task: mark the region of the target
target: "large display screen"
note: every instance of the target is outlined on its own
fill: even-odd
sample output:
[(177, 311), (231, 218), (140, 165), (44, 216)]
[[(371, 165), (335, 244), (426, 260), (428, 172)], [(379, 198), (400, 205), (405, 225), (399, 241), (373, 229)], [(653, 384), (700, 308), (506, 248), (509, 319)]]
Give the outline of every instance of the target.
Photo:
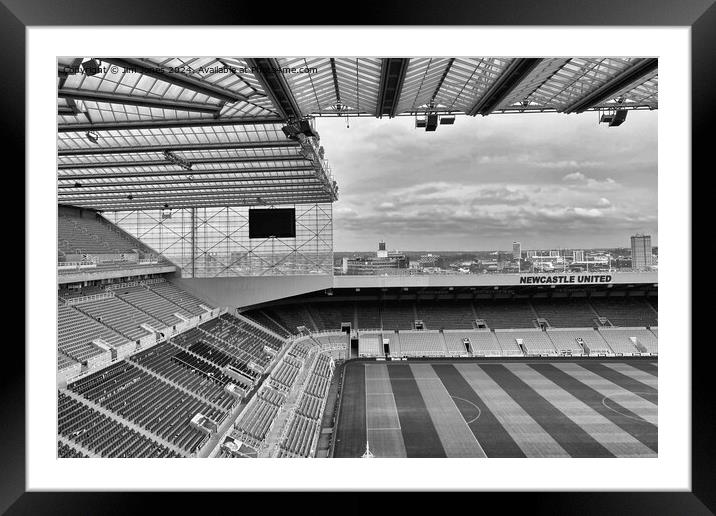
[(268, 238), (272, 237), (281, 238), (295, 238), (296, 234), (295, 213), (295, 208), (277, 208), (273, 209), (249, 209), (249, 238)]

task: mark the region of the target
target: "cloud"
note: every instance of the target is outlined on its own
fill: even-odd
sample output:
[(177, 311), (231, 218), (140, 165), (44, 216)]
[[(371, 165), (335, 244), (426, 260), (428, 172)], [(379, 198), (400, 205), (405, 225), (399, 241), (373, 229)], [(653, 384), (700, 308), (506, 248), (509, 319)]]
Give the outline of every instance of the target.
[(563, 181), (572, 182), (583, 182), (587, 180), (586, 176), (583, 173), (579, 172), (574, 172), (564, 176), (562, 179)]
[(656, 113), (634, 112), (619, 131), (606, 131), (589, 116), (568, 117), (557, 114), (483, 117), (477, 120), (467, 117), (458, 118), (454, 126), (442, 126), (434, 133), (416, 130), (410, 117), (383, 120), (365, 118), (351, 120), (351, 129), (345, 129), (345, 121), (321, 118), (319, 129), (326, 154), (340, 187), (340, 200), (334, 206), (334, 236), (336, 249), (372, 249), (376, 238), (383, 238), (403, 248), (428, 249), (498, 249), (515, 239), (534, 247), (557, 245), (589, 246), (627, 244), (630, 231), (642, 230), (657, 234)]

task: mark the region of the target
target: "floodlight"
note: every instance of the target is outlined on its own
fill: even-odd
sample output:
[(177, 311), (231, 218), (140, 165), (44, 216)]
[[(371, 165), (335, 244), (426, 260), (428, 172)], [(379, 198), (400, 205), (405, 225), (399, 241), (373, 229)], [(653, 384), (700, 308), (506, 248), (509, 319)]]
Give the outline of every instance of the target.
[(98, 60), (94, 59), (89, 59), (81, 63), (84, 74), (88, 76), (92, 76), (97, 74), (101, 72), (101, 64)]

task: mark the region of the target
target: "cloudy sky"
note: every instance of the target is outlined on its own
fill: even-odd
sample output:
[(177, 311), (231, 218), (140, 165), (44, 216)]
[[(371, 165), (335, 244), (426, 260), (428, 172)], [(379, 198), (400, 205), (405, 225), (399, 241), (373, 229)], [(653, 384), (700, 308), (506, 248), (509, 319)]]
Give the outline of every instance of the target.
[(493, 115), (486, 117), (458, 117), (454, 126), (439, 126), (436, 133), (415, 129), (413, 117), (377, 120), (372, 118), (351, 119), (347, 129), (345, 119), (318, 118), (317, 125), (326, 154), (339, 184), (339, 201), (334, 204), (334, 249), (339, 251), (376, 249), (378, 240), (385, 239), (389, 249), (414, 250), (477, 250), (510, 249), (513, 239), (522, 242), (523, 249), (628, 246), (630, 235), (639, 232), (652, 234), (652, 242), (657, 246), (657, 112), (630, 112), (623, 126), (612, 128), (597, 123), (597, 114), (568, 115), (556, 114)]

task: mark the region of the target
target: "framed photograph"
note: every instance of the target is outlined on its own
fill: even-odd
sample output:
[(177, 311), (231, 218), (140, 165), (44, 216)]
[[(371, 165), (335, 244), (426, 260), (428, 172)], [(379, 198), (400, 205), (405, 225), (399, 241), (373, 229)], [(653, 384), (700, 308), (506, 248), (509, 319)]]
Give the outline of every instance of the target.
[(222, 2), (185, 6), (124, 2), (111, 5), (4, 2), (1, 35), (10, 72), (2, 77), (9, 149), (26, 147), (26, 353), (12, 345), (3, 382), (4, 438), (0, 442), (5, 470), (0, 507), (10, 514), (127, 510), (142, 504), (138, 492), (238, 492), (248, 507), (266, 511), (272, 491), (313, 492), (310, 504), (347, 504), (372, 510), (359, 495), (374, 491), (422, 492), (469, 492), (495, 497), (518, 495), (533, 513), (572, 513), (587, 506), (592, 513), (713, 514), (715, 504), (708, 350), (693, 348), (692, 312), (709, 305), (692, 303), (692, 224), (711, 219), (690, 212), (710, 205), (692, 200), (692, 169), (705, 154), (716, 9), (707, 2), (613, 5), (556, 2), (514, 9), (498, 3), (448, 9), (413, 5), (409, 14), (385, 4), (345, 25), (279, 8), (266, 26), (264, 6), (246, 5), (236, 19)]

